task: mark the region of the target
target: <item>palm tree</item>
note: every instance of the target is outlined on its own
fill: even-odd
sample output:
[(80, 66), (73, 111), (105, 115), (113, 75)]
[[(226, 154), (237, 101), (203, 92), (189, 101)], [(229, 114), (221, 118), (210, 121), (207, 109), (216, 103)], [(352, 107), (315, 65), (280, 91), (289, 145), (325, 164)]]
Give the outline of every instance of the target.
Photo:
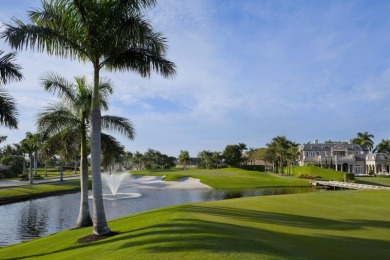
[(36, 134), (32, 134), (31, 132), (27, 132), (26, 135), (26, 137), (21, 141), (20, 146), (20, 147), (23, 152), (28, 154), (30, 160), (29, 167), (29, 183), (32, 184), (33, 184), (33, 176), (32, 171), (34, 154), (37, 149), (37, 140), (36, 142), (37, 137)]
[[(18, 114), (16, 109), (16, 105), (14, 99), (8, 95), (7, 91), (0, 87), (0, 124), (10, 128), (10, 129), (15, 128), (16, 130), (18, 122), (17, 117)], [(0, 86), (4, 84), (5, 85), (8, 81), (13, 80), (20, 81), (23, 77), (20, 71), (20, 66), (13, 63), (16, 55), (15, 53), (4, 54), (4, 51), (0, 50)]]
[[(88, 202), (88, 171), (87, 134), (90, 124), (89, 115), (91, 107), (93, 86), (88, 85), (85, 77), (75, 77), (75, 84), (58, 75), (53, 73), (48, 73), (42, 80), (42, 87), (47, 91), (55, 93), (61, 98), (61, 102), (51, 105), (45, 109), (45, 111), (39, 114), (37, 122), (38, 128), (45, 136), (52, 137), (65, 132), (72, 133), (73, 144), (79, 147), (80, 163), (81, 172), (80, 176), (81, 190), (80, 210), (77, 225), (79, 227), (91, 225)], [(127, 119), (120, 117), (106, 115), (101, 118), (102, 127), (108, 130), (115, 131), (123, 134), (130, 139), (134, 139), (134, 129), (131, 123)], [(99, 87), (99, 91), (101, 99), (101, 105), (104, 110), (108, 110), (108, 105), (107, 100), (109, 95), (112, 94), (112, 86), (110, 81), (101, 81)], [(64, 151), (65, 147), (63, 150), (63, 154), (69, 155), (69, 152)]]
[(179, 156), (179, 164), (183, 165), (183, 169), (185, 170), (186, 168), (186, 166), (190, 158), (189, 154), (187, 150), (181, 150)]
[(374, 152), (390, 154), (390, 140), (386, 140), (382, 139), (380, 143), (378, 144), (377, 145), (373, 151)]
[(120, 162), (125, 154), (124, 147), (113, 137), (109, 135), (105, 134), (102, 133), (102, 152), (103, 156), (102, 161), (102, 165), (105, 169), (109, 169), (109, 174), (113, 173), (112, 172), (112, 164), (116, 162)]
[(143, 9), (152, 7), (156, 4), (156, 0), (119, 0), (115, 1), (105, 0), (93, 0), (89, 1), (75, 0), (42, 0), (42, 9), (30, 11), (28, 16), (33, 24), (25, 24), (20, 20), (16, 19), (12, 20), (15, 25), (5, 25), (5, 29), (2, 33), (2, 37), (15, 49), (23, 49), (29, 47), (36, 50), (61, 57), (91, 62), (93, 67), (94, 85), (92, 97), (91, 122), (91, 158), (93, 185), (94, 226), (93, 233), (97, 235), (102, 235), (110, 232), (107, 224), (103, 206), (102, 187), (100, 172), (101, 160), (101, 117), (99, 87), (100, 73), (101, 69), (125, 71), (133, 71), (144, 77), (149, 77), (153, 70), (165, 77), (169, 77), (175, 75), (175, 65), (165, 58), (167, 48), (165, 39), (162, 34), (154, 30), (149, 22), (142, 14)]
[(0, 143), (6, 140), (7, 138), (7, 136), (0, 136)]
[(269, 154), (268, 156), (270, 156), (274, 162), (278, 162), (279, 168), (280, 166), (280, 171), (283, 175), (284, 171), (284, 169), (283, 169), (285, 161), (288, 159), (288, 150), (294, 143), (290, 141), (284, 136), (278, 136), (274, 138), (273, 138), (271, 143), (267, 143)]
[(374, 135), (370, 134), (367, 131), (363, 133), (359, 132), (357, 133), (357, 137), (352, 140), (352, 141), (354, 144), (358, 144), (362, 146), (365, 146), (371, 151), (373, 147), (374, 143), (372, 139), (373, 137), (374, 139)]

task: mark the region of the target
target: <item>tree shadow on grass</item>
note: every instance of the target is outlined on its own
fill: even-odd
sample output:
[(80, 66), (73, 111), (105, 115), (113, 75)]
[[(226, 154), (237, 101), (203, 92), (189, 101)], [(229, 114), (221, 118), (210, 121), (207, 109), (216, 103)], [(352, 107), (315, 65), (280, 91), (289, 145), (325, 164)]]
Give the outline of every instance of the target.
[[(130, 226), (127, 230), (121, 230), (117, 236), (89, 244), (77, 245), (51, 252), (39, 254), (27, 254), (23, 257), (53, 256), (53, 260), (56, 253), (68, 252), (69, 256), (90, 246), (98, 248), (118, 248), (115, 250), (124, 250), (132, 248), (153, 254), (160, 254), (163, 259), (165, 254), (169, 254), (173, 252), (184, 255), (188, 253), (205, 252), (212, 254), (219, 254), (229, 257), (242, 257), (243, 253), (258, 256), (292, 259), (296, 258), (319, 259), (385, 259), (390, 257), (390, 242), (368, 237), (364, 238), (354, 237), (356, 232), (348, 232), (370, 227), (390, 229), (389, 222), (364, 220), (345, 220), (341, 221), (322, 218), (297, 215), (275, 213), (224, 207), (210, 207), (190, 204), (175, 208), (185, 217), (188, 213), (188, 218), (172, 219), (167, 222), (137, 229)], [(153, 212), (147, 212), (134, 216), (112, 221), (113, 227), (116, 222), (122, 226), (125, 221), (132, 221), (132, 218), (146, 218)], [(255, 225), (251, 226), (249, 222), (278, 225), (278, 231), (261, 228)], [(295, 234), (283, 232), (283, 226), (298, 227)], [(202, 213), (202, 219), (195, 219), (191, 213)], [(316, 234), (307, 234), (307, 229), (313, 229)], [(173, 209), (165, 209), (166, 214), (172, 214)], [(346, 231), (345, 235), (339, 235), (340, 231)]]
[(321, 259), (374, 259), (378, 257), (390, 256), (389, 242), (372, 239), (356, 238), (344, 236), (337, 236), (323, 235), (311, 236), (303, 234), (290, 234), (257, 228), (204, 220), (177, 219), (173, 223), (153, 226), (118, 239), (124, 242), (120, 248), (125, 249), (131, 247), (141, 247), (145, 250), (151, 253), (163, 253), (179, 252), (186, 253), (191, 252), (206, 251), (210, 253), (222, 252), (227, 255), (236, 256), (244, 252), (254, 255), (268, 255), (268, 257), (282, 257), (288, 259), (298, 258)]
[(239, 220), (251, 221), (251, 222), (281, 225), (306, 228), (336, 230), (354, 230), (369, 227), (390, 228), (390, 217), (389, 221), (367, 220), (335, 220), (327, 218), (322, 218), (309, 216), (278, 213), (241, 209), (226, 207), (211, 207), (195, 205), (184, 205), (178, 209), (184, 212), (207, 214), (216, 216), (232, 218)]

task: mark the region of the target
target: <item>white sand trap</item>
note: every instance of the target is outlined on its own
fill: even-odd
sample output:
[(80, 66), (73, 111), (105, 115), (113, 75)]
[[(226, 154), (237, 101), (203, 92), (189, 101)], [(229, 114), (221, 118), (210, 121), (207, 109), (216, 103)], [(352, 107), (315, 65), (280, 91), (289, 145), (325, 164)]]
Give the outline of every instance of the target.
[(134, 188), (143, 189), (212, 189), (211, 187), (200, 182), (200, 180), (195, 178), (187, 177), (182, 178), (178, 181), (163, 181), (163, 176), (141, 176), (131, 180)]

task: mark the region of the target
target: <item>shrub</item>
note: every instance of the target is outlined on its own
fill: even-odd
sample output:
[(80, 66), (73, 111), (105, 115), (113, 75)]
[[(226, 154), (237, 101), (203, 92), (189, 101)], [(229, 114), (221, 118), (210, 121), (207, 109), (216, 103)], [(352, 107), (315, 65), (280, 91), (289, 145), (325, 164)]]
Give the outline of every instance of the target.
[(265, 169), (264, 165), (242, 165), (240, 168), (250, 171), (255, 171), (264, 172), (265, 170)]
[(298, 178), (312, 179), (314, 179), (314, 177), (309, 174), (302, 174), (298, 176), (300, 177)]
[(324, 180), (344, 181), (344, 172), (339, 172), (332, 169), (321, 168), (316, 166), (290, 166), (290, 174), (297, 176), (305, 175), (316, 176), (316, 178), (320, 178)]
[(18, 177), (20, 181), (27, 180), (29, 179), (27, 175), (28, 174), (19, 174)]
[(352, 173), (345, 173), (344, 176), (344, 180), (345, 182), (349, 182), (355, 180), (355, 175)]

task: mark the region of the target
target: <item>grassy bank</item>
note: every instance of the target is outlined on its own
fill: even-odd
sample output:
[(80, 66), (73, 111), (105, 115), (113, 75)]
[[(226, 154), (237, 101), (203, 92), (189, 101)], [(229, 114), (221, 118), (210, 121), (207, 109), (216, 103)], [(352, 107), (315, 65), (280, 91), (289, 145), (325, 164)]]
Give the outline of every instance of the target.
[(37, 198), (66, 193), (78, 191), (80, 190), (80, 180), (68, 180), (70, 181), (65, 181), (61, 183), (44, 184), (26, 185), (17, 187), (1, 188), (0, 191), (0, 205), (3, 204), (26, 200), (30, 199)]
[(178, 169), (164, 170), (152, 170), (132, 171), (133, 174), (139, 174), (153, 176), (165, 176), (164, 180), (172, 181), (173, 180), (178, 180), (184, 177), (190, 177), (199, 179), (203, 183), (217, 189), (233, 189), (248, 188), (271, 187), (294, 186), (309, 186), (309, 181), (293, 178), (287, 178), (276, 176), (261, 172), (256, 172), (235, 168), (226, 168), (215, 170), (210, 170), (191, 168), (187, 170)]
[(42, 259), (386, 259), (390, 257), (390, 202), (386, 199), (390, 193), (386, 191), (337, 191), (261, 197), (254, 197), (220, 201), (198, 203), (176, 206), (142, 213), (110, 221), (109, 226), (120, 234), (106, 239), (87, 244), (76, 244), (78, 238), (91, 234), (91, 228), (64, 231), (53, 235), (28, 242), (0, 249), (0, 255), (5, 259), (37, 258)]
[(373, 185), (386, 186), (390, 186), (390, 177), (356, 177), (356, 183), (367, 184)]

